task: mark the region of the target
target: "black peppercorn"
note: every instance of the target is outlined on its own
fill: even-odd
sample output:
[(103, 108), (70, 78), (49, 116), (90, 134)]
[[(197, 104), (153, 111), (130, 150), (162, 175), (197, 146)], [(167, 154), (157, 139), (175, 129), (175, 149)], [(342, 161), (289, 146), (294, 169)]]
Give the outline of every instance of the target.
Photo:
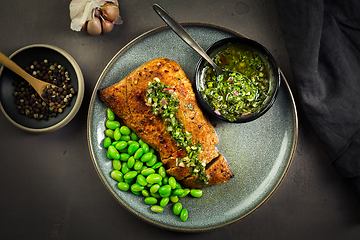
[[(29, 66), (25, 67), (25, 71), (37, 78), (53, 84), (54, 85), (50, 87), (42, 94), (43, 99), (37, 94), (30, 84), (29, 84), (21, 78), (16, 75), (14, 78), (13, 85), (15, 88), (14, 94), (15, 99), (15, 103), (20, 114), (26, 115), (30, 118), (47, 120), (51, 117), (55, 117), (58, 113), (62, 113), (65, 107), (70, 105), (71, 100), (75, 94), (75, 92), (69, 83), (70, 79), (65, 67), (57, 63), (52, 63), (45, 59), (41, 62), (35, 61)], [(70, 90), (72, 96), (67, 96)], [(69, 88), (69, 91), (64, 90)]]

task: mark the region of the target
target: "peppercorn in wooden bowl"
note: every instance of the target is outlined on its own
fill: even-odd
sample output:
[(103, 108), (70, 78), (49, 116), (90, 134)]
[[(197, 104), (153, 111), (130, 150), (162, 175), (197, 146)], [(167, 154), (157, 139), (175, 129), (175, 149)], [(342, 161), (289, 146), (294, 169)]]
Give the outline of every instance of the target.
[(211, 116), (227, 122), (238, 123), (242, 123), (252, 121), (260, 117), (268, 111), (275, 101), (281, 81), (280, 76), (280, 71), (274, 58), (268, 50), (261, 44), (253, 40), (243, 37), (229, 37), (221, 40), (215, 43), (207, 49), (207, 53), (220, 68), (229, 71), (234, 71), (239, 74), (230, 73), (218, 76), (215, 71), (205, 59), (201, 58), (197, 65), (195, 75), (195, 90), (198, 100), (203, 107)]
[(80, 68), (74, 59), (65, 51), (57, 47), (45, 44), (36, 44), (21, 48), (8, 57), (31, 75), (41, 80), (53, 84), (44, 92), (43, 96), (39, 96), (29, 84), (23, 79), (5, 67), (0, 68), (0, 109), (8, 120), (16, 126), (28, 132), (39, 133), (51, 132), (59, 129), (63, 127), (71, 121), (77, 113), (82, 103), (84, 92), (84, 79)]

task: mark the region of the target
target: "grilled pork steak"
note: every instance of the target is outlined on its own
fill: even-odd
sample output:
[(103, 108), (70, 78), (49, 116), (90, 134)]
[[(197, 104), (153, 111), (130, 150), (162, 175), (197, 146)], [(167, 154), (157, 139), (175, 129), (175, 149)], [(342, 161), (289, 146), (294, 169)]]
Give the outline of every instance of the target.
[(210, 177), (208, 185), (213, 185), (226, 182), (233, 176), (223, 156), (219, 154), (215, 147), (218, 142), (218, 139), (213, 127), (208, 120), (203, 114), (198, 105), (192, 87), (191, 83), (181, 68), (175, 61), (164, 58), (158, 58), (150, 61), (142, 65), (135, 70), (122, 80), (112, 86), (99, 90), (100, 99), (130, 128), (145, 142), (154, 149), (159, 152), (160, 158), (167, 170), (167, 173), (182, 181), (184, 187), (199, 188), (204, 186), (203, 182), (199, 180), (197, 176), (192, 176), (192, 167), (179, 166), (178, 160), (186, 156), (187, 152), (179, 147), (172, 139), (170, 134), (167, 133), (165, 123), (161, 116), (154, 116), (149, 106), (145, 105), (146, 92), (150, 82), (156, 78), (167, 85), (176, 93), (179, 101), (179, 107), (176, 113), (176, 117), (183, 125), (184, 131), (190, 132), (193, 144), (201, 143), (203, 148), (198, 157), (201, 162), (206, 162), (207, 166), (206, 174)]

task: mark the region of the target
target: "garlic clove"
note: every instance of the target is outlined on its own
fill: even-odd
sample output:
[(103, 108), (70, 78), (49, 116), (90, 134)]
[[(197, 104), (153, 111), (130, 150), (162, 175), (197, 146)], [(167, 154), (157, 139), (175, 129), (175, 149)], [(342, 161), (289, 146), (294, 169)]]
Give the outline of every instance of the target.
[(100, 7), (100, 11), (101, 11), (103, 17), (107, 20), (111, 22), (115, 21), (119, 16), (119, 9), (117, 5), (113, 3), (110, 2)]
[(111, 22), (107, 20), (102, 17), (101, 18), (102, 29), (103, 33), (107, 33), (111, 31), (112, 31), (112, 30), (114, 26), (115, 25)]
[(89, 21), (88, 20), (87, 28), (87, 32), (91, 35), (97, 35), (101, 34), (102, 30), (102, 27), (100, 19), (97, 17), (93, 17), (93, 19)]

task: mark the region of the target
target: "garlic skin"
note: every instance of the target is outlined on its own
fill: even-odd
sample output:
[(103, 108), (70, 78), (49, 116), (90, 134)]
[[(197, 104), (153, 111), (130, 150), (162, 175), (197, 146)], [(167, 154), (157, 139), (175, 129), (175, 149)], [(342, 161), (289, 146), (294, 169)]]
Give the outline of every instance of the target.
[[(96, 14), (99, 14), (99, 11), (101, 11), (101, 7), (106, 4), (110, 3), (116, 6), (118, 10), (119, 5), (117, 0), (72, 0), (69, 5), (70, 15), (71, 21), (70, 28), (75, 31), (80, 31), (85, 28), (86, 28), (86, 24), (87, 22), (94, 19), (94, 18), (98, 18), (100, 25), (101, 27), (101, 23), (99, 17), (95, 17)], [(114, 23), (112, 24), (122, 24), (123, 22), (119, 14), (118, 17), (112, 21), (110, 21)], [(90, 27), (88, 26), (87, 26), (88, 29)]]

